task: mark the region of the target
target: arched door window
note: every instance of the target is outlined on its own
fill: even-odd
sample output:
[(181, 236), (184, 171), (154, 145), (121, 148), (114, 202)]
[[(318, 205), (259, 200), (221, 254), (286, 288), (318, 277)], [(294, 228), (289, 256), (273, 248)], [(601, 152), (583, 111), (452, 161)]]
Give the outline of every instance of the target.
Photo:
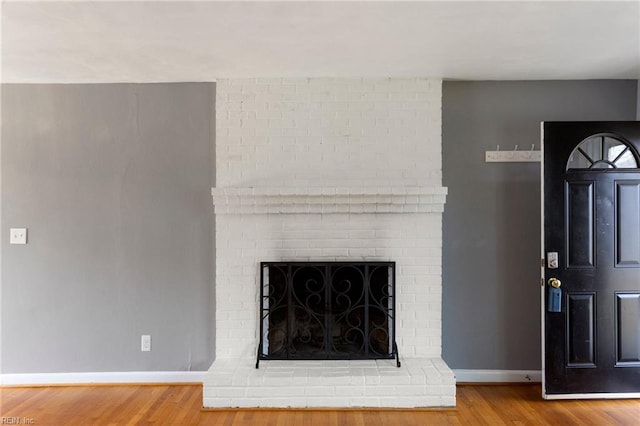
[(577, 169), (634, 169), (638, 168), (638, 160), (633, 148), (626, 142), (612, 135), (606, 134), (597, 134), (589, 137), (582, 141), (572, 152), (567, 163), (566, 170)]

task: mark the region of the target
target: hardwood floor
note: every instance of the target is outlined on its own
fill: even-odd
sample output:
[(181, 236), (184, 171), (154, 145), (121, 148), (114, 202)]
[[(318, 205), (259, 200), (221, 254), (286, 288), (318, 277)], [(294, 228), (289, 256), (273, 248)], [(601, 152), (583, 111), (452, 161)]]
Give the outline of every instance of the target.
[(640, 425), (640, 400), (554, 401), (543, 401), (540, 396), (540, 385), (458, 385), (457, 407), (453, 409), (403, 410), (355, 409), (333, 410), (202, 410), (201, 405), (202, 388), (198, 385), (130, 385), (106, 386), (37, 387), (26, 388), (12, 387), (0, 388), (0, 424), (67, 425), (142, 425), (147, 424), (168, 425), (273, 426), (314, 426), (337, 425), (342, 426), (417, 425)]

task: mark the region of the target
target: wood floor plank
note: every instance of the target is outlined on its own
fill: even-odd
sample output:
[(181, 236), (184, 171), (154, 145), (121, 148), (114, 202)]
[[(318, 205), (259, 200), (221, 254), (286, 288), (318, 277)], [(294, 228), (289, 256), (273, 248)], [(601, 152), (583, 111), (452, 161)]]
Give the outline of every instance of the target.
[(524, 411), (519, 403), (519, 399), (509, 392), (509, 388), (495, 386), (482, 388), (483, 392), (481, 393), (483, 400), (486, 400), (489, 407), (501, 420), (505, 424), (525, 424), (535, 419), (525, 409)]
[(0, 388), (0, 417), (32, 418), (35, 425), (168, 425), (255, 426), (363, 426), (482, 425), (640, 425), (640, 400), (546, 401), (541, 398), (539, 385), (466, 385), (457, 387), (457, 405), (455, 409), (434, 410), (366, 409), (324, 410), (246, 409), (202, 410), (202, 387), (198, 385), (131, 385), (16, 388), (10, 387)]
[[(463, 397), (463, 401), (465, 401), (470, 411), (471, 416), (468, 420), (474, 422), (479, 425), (488, 425), (493, 426), (504, 425), (506, 424), (501, 418), (498, 412), (493, 409), (490, 404), (490, 400), (486, 399), (482, 395), (479, 390), (474, 387), (469, 387)], [(488, 390), (485, 390), (485, 395), (489, 396), (493, 396), (490, 393), (487, 395)]]
[(531, 406), (530, 401), (535, 400), (540, 401), (540, 395), (532, 399), (525, 391), (531, 388), (528, 386), (503, 386), (504, 391), (508, 396), (504, 404), (514, 406), (517, 410), (517, 414), (513, 415), (512, 421), (516, 424), (535, 424), (538, 418), (535, 408)]

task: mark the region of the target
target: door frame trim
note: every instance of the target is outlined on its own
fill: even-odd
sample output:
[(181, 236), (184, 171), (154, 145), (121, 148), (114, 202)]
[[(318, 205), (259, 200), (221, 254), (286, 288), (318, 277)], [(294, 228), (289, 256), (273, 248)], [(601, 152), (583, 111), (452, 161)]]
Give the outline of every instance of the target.
[(545, 205), (544, 200), (545, 196), (544, 161), (545, 157), (544, 152), (544, 121), (540, 121), (540, 133), (541, 137), (540, 142), (541, 159), (540, 164), (541, 188), (540, 196), (541, 200), (540, 227), (541, 251), (541, 278), (540, 282), (541, 302), (541, 317), (540, 321), (541, 325), (541, 377), (542, 395), (544, 399), (547, 399), (546, 388), (546, 375), (545, 356), (546, 350), (545, 343), (546, 339), (545, 330), (545, 292), (546, 288), (545, 283), (545, 264), (547, 260), (545, 250), (545, 229), (544, 224), (545, 220), (544, 209)]
[[(635, 399), (640, 398), (640, 393), (605, 393), (563, 394), (546, 394), (543, 390), (543, 398), (546, 400), (563, 400), (586, 399)], [(543, 379), (544, 381), (544, 374)]]

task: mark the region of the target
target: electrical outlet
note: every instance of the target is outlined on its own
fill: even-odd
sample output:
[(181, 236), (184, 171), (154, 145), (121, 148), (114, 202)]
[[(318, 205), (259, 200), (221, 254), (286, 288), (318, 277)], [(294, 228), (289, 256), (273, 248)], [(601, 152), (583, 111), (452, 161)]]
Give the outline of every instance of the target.
[(27, 229), (25, 228), (11, 228), (10, 231), (10, 244), (26, 244), (27, 242)]
[(142, 335), (141, 338), (141, 351), (151, 351), (151, 336), (149, 335)]

